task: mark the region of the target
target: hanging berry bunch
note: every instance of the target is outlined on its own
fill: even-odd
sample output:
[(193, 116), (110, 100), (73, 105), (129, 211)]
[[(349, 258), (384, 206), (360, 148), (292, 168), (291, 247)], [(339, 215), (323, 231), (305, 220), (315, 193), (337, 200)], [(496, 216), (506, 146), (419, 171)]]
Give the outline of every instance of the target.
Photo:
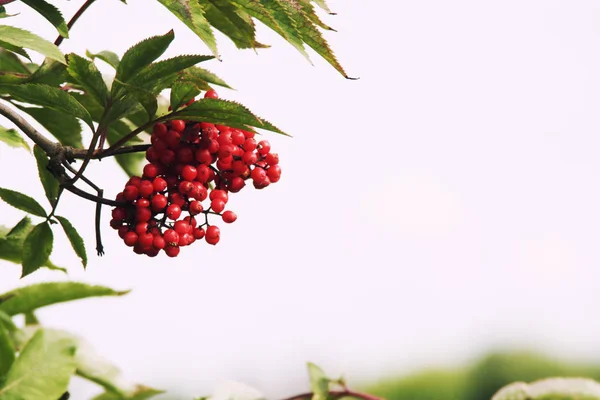
[[(225, 224), (234, 222), (237, 218), (235, 213), (225, 209), (231, 193), (238, 193), (250, 178), (255, 189), (262, 189), (280, 180), (281, 171), (278, 155), (271, 152), (271, 146), (267, 140), (257, 141), (254, 132), (204, 122), (172, 120), (166, 123), (155, 123), (151, 137), (151, 145), (146, 152), (146, 158), (150, 162), (143, 167), (143, 177), (134, 176), (128, 180), (123, 191), (116, 196), (116, 201), (127, 203), (112, 210), (111, 226), (116, 230), (127, 246), (133, 247), (134, 253), (155, 257), (162, 249), (170, 257), (176, 257), (182, 248), (202, 239), (215, 246), (220, 241), (220, 228), (209, 223), (209, 217), (219, 216)], [(210, 90), (205, 94), (204, 98), (217, 98), (216, 91)]]

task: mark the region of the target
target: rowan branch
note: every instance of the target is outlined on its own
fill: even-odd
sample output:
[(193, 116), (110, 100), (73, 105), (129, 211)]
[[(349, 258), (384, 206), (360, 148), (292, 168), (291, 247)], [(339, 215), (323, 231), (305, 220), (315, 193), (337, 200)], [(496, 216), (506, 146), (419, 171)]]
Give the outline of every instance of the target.
[(62, 147), (59, 143), (55, 143), (46, 138), (17, 113), (9, 107), (1, 103), (0, 104), (0, 115), (4, 116), (13, 123), (27, 136), (47, 154), (50, 156), (58, 152)]

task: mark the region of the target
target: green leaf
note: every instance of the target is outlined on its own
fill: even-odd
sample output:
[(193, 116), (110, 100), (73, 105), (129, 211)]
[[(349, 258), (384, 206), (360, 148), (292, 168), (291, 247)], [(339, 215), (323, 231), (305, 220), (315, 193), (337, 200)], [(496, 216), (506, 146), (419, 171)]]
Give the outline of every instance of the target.
[(49, 160), (46, 154), (38, 145), (34, 145), (34, 154), (37, 162), (38, 172), (39, 177), (44, 189), (47, 198), (52, 207), (56, 201), (58, 195), (59, 189), (59, 183), (57, 180), (48, 169)]
[(10, 229), (6, 236), (7, 237), (16, 238), (20, 238), (24, 239), (29, 233), (33, 229), (33, 225), (30, 218), (26, 216), (20, 220), (12, 229)]
[[(164, 391), (148, 388), (140, 388), (137, 393), (130, 396), (125, 399), (129, 400), (146, 400), (164, 393)], [(93, 398), (92, 400), (123, 400), (122, 396), (116, 393), (112, 392), (105, 392)]]
[(98, 53), (92, 53), (88, 50), (86, 50), (86, 56), (91, 59), (94, 60), (97, 58), (103, 61), (111, 66), (117, 70), (120, 62), (119, 56), (115, 53), (110, 51), (102, 51)]
[(58, 9), (44, 0), (20, 0), (35, 10), (48, 20), (51, 24), (55, 26), (57, 30), (62, 37), (68, 38), (68, 28), (66, 23), (62, 15)]
[(308, 58), (302, 39), (293, 21), (281, 4), (279, 0), (232, 0), (232, 3), (246, 12), (276, 32), (297, 49), (307, 58)]
[(543, 379), (527, 384), (523, 382), (516, 382), (508, 385), (500, 389), (492, 398), (492, 400), (600, 400), (600, 383), (591, 379), (585, 378), (569, 378), (549, 378)]
[(157, 0), (170, 11), (199, 37), (209, 48), (215, 57), (218, 57), (218, 51), (215, 37), (210, 24), (204, 14), (204, 10), (197, 0)]
[(54, 216), (60, 223), (75, 252), (80, 259), (84, 268), (87, 266), (87, 256), (84, 241), (72, 224), (66, 218), (59, 216)]
[(4, 49), (0, 47), (0, 71), (7, 72), (14, 72), (22, 74), (26, 77), (31, 73), (23, 63), (15, 54), (8, 52)]
[(307, 0), (300, 0), (302, 7), (307, 17), (317, 26), (325, 30), (336, 31), (336, 30), (324, 23), (318, 16), (315, 12), (315, 9), (311, 2)]
[(23, 269), (21, 277), (25, 277), (40, 268), (48, 261), (53, 245), (53, 234), (49, 222), (42, 222), (33, 228), (33, 229), (28, 235), (23, 244), (22, 255), (22, 263)]
[(0, 304), (0, 311), (12, 316), (29, 312), (40, 308), (58, 303), (93, 297), (106, 296), (119, 296), (127, 294), (129, 291), (117, 291), (107, 287), (101, 286), (94, 286), (83, 283), (75, 282), (51, 282), (45, 283), (35, 284), (19, 288), (0, 295), (0, 298), (9, 295), (14, 296)]
[(155, 115), (158, 108), (157, 95), (156, 95), (149, 91), (140, 87), (135, 86), (122, 82), (118, 83), (129, 92), (129, 94), (136, 98), (148, 113), (149, 119), (153, 119)]
[(28, 59), (28, 60), (32, 60), (31, 59), (27, 52), (21, 47), (12, 45), (12, 44), (2, 41), (0, 41), (0, 47), (1, 47), (7, 50), (22, 56)]
[(11, 26), (4, 25), (0, 25), (0, 40), (8, 43), (12, 45), (30, 49), (63, 63), (66, 63), (64, 56), (54, 44), (39, 36), (25, 30)]
[(49, 58), (46, 58), (43, 63), (39, 67), (35, 69), (31, 76), (25, 81), (28, 83), (35, 83), (44, 84), (52, 86), (58, 86), (66, 81), (66, 66), (63, 64)]
[(332, 14), (330, 9), (326, 3), (325, 0), (311, 0), (328, 13)]
[[(0, 326), (4, 327), (7, 331), (8, 332), (12, 334), (14, 332), (18, 331), (18, 329), (11, 317), (5, 313), (1, 311), (0, 312)], [(2, 302), (1, 300), (0, 303)]]
[[(17, 264), (22, 264), (22, 251), (26, 237), (30, 233), (33, 228), (30, 217), (25, 217), (9, 231), (7, 235), (0, 237), (0, 259), (2, 259)], [(49, 259), (43, 266), (53, 270), (60, 270), (64, 272), (66, 269), (54, 265)], [(1, 300), (4, 297), (0, 297)]]
[(37, 201), (30, 197), (21, 193), (8, 189), (0, 188), (0, 198), (10, 205), (18, 209), (37, 216), (43, 217), (47, 217), (46, 211), (44, 209)]
[(52, 109), (46, 108), (39, 108), (16, 106), (21, 110), (25, 112), (31, 116), (53, 135), (62, 145), (83, 148), (81, 131), (82, 129), (80, 122), (74, 117)]
[(91, 117), (87, 110), (72, 96), (68, 93), (58, 88), (43, 84), (21, 84), (19, 85), (0, 85), (0, 90), (13, 96), (18, 100), (33, 104), (39, 105), (81, 119), (88, 124), (92, 130), (94, 129)]
[(15, 349), (9, 335), (8, 329), (3, 325), (5, 324), (0, 323), (0, 388), (4, 381), (6, 376), (12, 365), (15, 359)]
[[(166, 34), (161, 36), (155, 36), (142, 41), (130, 48), (124, 55), (118, 66), (116, 74), (116, 80), (127, 83), (131, 79), (139, 72), (154, 61), (164, 53), (174, 38), (174, 34), (172, 30)], [(116, 85), (113, 84), (113, 93), (114, 95)]]
[(171, 87), (170, 99), (170, 103), (173, 110), (178, 110), (178, 109), (200, 93), (200, 90), (196, 84), (185, 82), (177, 82)]
[(312, 400), (325, 400), (328, 398), (329, 390), (329, 386), (330, 380), (321, 368), (314, 364), (309, 362), (307, 364), (309, 375), (311, 390), (313, 394)]
[(24, 148), (29, 151), (32, 151), (29, 145), (16, 130), (7, 128), (0, 126), (0, 141), (1, 141), (14, 148), (18, 148), (20, 147)]
[(148, 90), (152, 90), (158, 81), (189, 68), (201, 62), (215, 58), (213, 56), (197, 55), (183, 55), (158, 62), (150, 65), (139, 73), (138, 75), (131, 79), (131, 84)]
[(100, 72), (93, 63), (75, 54), (68, 54), (68, 65), (67, 70), (73, 79), (84, 88), (85, 91), (97, 100), (100, 104), (105, 106), (109, 97), (109, 91), (104, 81)]
[(25, 313), (25, 325), (27, 326), (36, 325), (40, 325), (40, 323), (37, 317), (33, 311), (31, 312)]
[(241, 49), (261, 47), (255, 40), (255, 29), (253, 25), (244, 19), (238, 14), (238, 10), (227, 1), (221, 0), (199, 0), (205, 12), (205, 16), (211, 25), (231, 39), (236, 46)]
[(328, 44), (314, 24), (306, 14), (298, 0), (286, 0), (279, 3), (283, 6), (294, 22), (303, 41), (314, 50), (329, 63), (339, 72), (345, 77), (349, 78), (343, 68), (334, 55)]
[[(142, 164), (145, 159), (144, 153), (132, 153), (128, 154), (124, 154), (115, 156), (117, 162), (129, 177), (140, 174), (142, 170)], [(112, 123), (107, 132), (107, 142), (111, 145), (115, 143), (129, 133), (131, 130), (127, 125), (120, 121), (116, 121), (119, 123)], [(137, 137), (128, 141), (126, 144), (138, 143), (142, 141)]]
[(197, 67), (190, 67), (183, 72), (181, 79), (194, 81), (195, 79), (199, 79), (203, 81), (224, 87), (231, 89), (233, 88), (230, 86), (220, 78), (213, 73), (205, 69)]
[(71, 376), (75, 371), (75, 359), (76, 347), (72, 340), (59, 335), (55, 335), (51, 332), (39, 329), (23, 349), (9, 371), (3, 388), (0, 389), (0, 399), (5, 400), (57, 400), (67, 389)]
[(219, 99), (202, 99), (172, 114), (168, 119), (177, 119), (182, 118), (192, 120), (201, 121), (226, 125), (242, 129), (246, 129), (250, 126), (267, 130), (286, 135), (284, 132), (266, 121), (256, 116), (245, 107), (237, 103)]

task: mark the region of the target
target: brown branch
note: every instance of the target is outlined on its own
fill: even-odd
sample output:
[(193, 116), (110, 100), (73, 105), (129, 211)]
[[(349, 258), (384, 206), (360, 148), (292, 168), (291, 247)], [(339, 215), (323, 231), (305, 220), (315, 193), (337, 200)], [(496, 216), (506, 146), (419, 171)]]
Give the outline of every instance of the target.
[(32, 126), (22, 117), (10, 108), (5, 105), (0, 103), (0, 114), (8, 119), (13, 123), (36, 144), (50, 156), (57, 153), (62, 147), (59, 143), (54, 143), (45, 137)]
[[(329, 399), (340, 399), (344, 397), (351, 397), (363, 400), (385, 400), (379, 397), (346, 389), (345, 390), (329, 391)], [(285, 400), (309, 400), (313, 397), (314, 393), (313, 392), (310, 392), (297, 395), (284, 399)]]
[[(87, 0), (79, 9), (73, 16), (67, 25), (69, 31), (70, 31), (72, 27), (81, 16), (96, 0)], [(55, 41), (54, 44), (57, 46), (59, 46), (65, 38), (63, 36), (59, 35)]]
[(115, 152), (131, 139), (150, 127), (154, 124), (163, 120), (170, 115), (167, 115), (148, 122), (137, 128), (119, 140), (107, 149), (101, 152), (99, 158), (103, 158), (117, 154)]
[[(126, 154), (146, 151), (151, 145), (149, 144), (137, 144), (139, 145), (125, 146), (117, 148), (112, 151), (108, 155), (104, 154), (108, 149), (103, 152), (101, 150), (97, 150), (92, 154), (91, 159), (98, 159), (122, 154)], [(75, 159), (85, 159), (88, 150), (80, 149), (71, 149), (71, 153)]]

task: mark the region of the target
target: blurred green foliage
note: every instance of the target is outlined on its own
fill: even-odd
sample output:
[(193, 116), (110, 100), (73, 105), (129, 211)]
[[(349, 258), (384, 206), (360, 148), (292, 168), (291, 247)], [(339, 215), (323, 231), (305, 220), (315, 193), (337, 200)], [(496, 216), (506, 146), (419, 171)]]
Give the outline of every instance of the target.
[(600, 380), (600, 365), (571, 363), (564, 362), (535, 353), (516, 351), (514, 352), (497, 352), (491, 353), (477, 360), (470, 365), (449, 369), (434, 369), (422, 371), (408, 376), (396, 378), (388, 378), (366, 386), (362, 390), (368, 393), (383, 397), (388, 400), (489, 400), (497, 390), (510, 383), (517, 381), (531, 382), (538, 379), (556, 376), (571, 377), (588, 377), (593, 379)]

